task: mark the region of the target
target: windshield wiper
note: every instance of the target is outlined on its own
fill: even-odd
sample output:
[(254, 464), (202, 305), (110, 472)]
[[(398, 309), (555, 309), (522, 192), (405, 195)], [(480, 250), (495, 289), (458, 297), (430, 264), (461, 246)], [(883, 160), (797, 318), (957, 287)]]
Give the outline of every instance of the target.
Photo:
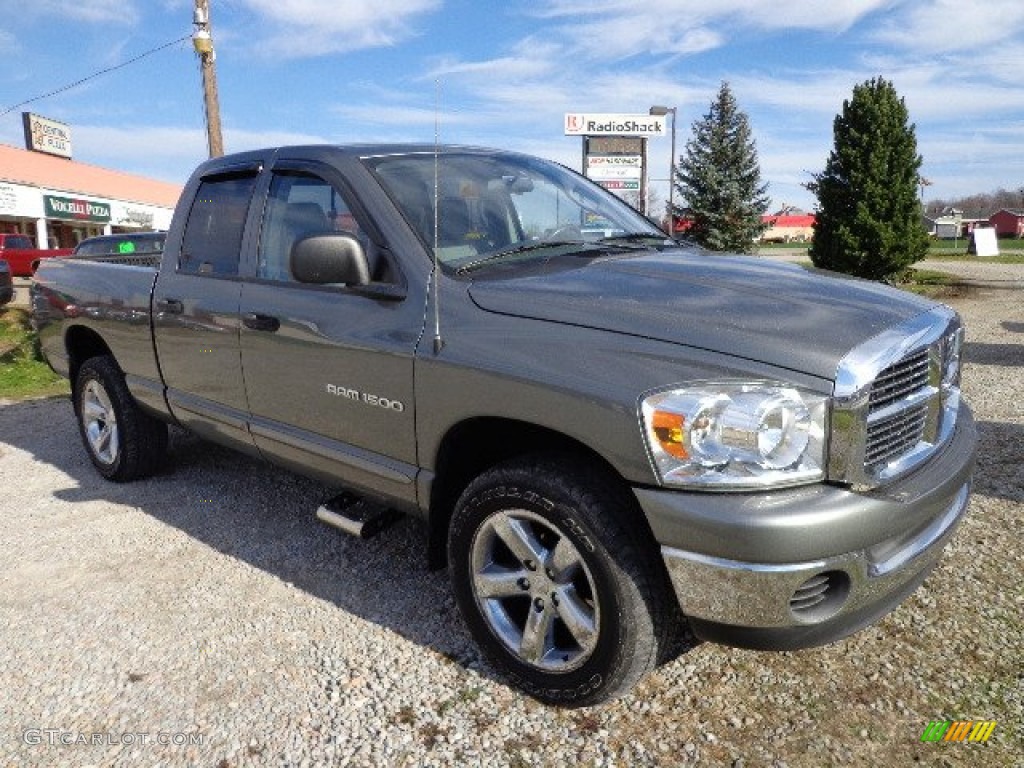
[(486, 264), (509, 256), (518, 255), (523, 253), (555, 247), (568, 246), (585, 246), (590, 244), (585, 241), (575, 240), (564, 241), (560, 240), (551, 240), (526, 243), (490, 254), (461, 266), (456, 270), (456, 274), (460, 275), (474, 270)]
[(659, 244), (667, 245), (672, 242), (668, 236), (662, 233), (647, 233), (640, 232), (636, 233), (628, 233), (600, 238), (597, 242), (602, 243), (635, 243), (639, 244), (642, 241), (654, 240), (659, 242)]

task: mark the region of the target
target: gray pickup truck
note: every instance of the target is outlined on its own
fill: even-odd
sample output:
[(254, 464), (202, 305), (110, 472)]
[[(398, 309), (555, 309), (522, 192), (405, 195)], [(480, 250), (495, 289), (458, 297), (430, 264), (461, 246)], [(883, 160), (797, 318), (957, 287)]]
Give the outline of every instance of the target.
[(674, 242), (612, 195), (558, 164), (509, 152), (450, 146), (322, 146), (267, 149), (210, 160), (196, 171), (182, 193), (158, 266), (54, 259), (41, 263), (33, 290), (34, 317), (49, 364), (73, 382), (73, 402), (85, 448), (97, 470), (112, 481), (134, 480), (159, 468), (170, 423), (316, 479), (339, 492), (319, 506), (317, 517), (353, 534), (372, 535), (397, 513), (426, 520), (429, 563), (448, 567), (457, 603), (474, 639), (511, 683), (546, 702), (586, 706), (623, 693), (676, 648), (685, 621), (698, 637), (743, 647), (789, 649), (830, 642), (876, 621), (914, 591), (936, 564), (967, 508), (976, 448), (976, 428), (958, 387), (963, 329), (956, 313), (942, 305), (882, 286), (753, 258), (712, 254)]

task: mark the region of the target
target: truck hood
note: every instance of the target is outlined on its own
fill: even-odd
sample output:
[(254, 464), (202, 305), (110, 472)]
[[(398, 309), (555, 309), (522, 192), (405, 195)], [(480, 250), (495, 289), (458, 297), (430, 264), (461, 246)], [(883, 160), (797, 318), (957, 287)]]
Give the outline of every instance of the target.
[(568, 268), (553, 263), (524, 273), (522, 265), (513, 273), (500, 267), (472, 283), (468, 292), (476, 305), (487, 311), (633, 335), (723, 353), (829, 379), (835, 378), (838, 362), (856, 345), (886, 329), (934, 307), (933, 302), (881, 285), (758, 258), (675, 249), (580, 261)]

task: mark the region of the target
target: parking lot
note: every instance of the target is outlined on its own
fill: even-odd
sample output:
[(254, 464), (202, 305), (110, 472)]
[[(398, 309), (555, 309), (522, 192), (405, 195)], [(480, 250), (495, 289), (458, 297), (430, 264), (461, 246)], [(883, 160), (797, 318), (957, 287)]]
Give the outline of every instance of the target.
[[(938, 570), (909, 601), (877, 625), (829, 647), (788, 653), (742, 651), (701, 644), (659, 669), (628, 697), (598, 709), (564, 710), (544, 707), (508, 688), (480, 658), (458, 617), (445, 574), (425, 570), (426, 527), (408, 519), (370, 543), (349, 538), (313, 519), (324, 488), (174, 431), (166, 469), (152, 480), (119, 486), (99, 479), (81, 448), (70, 406), (64, 399), (0, 404), (0, 546), (5, 562), (0, 574), (0, 765), (193, 765), (223, 768), (252, 765), (508, 765), (737, 766), (908, 765), (1019, 766), (1024, 742), (1024, 596), (1021, 589), (1024, 558), (1024, 292), (984, 286), (947, 300), (964, 315), (968, 328), (963, 385), (981, 433), (980, 459), (970, 513)], [(921, 742), (924, 729), (934, 720), (996, 721), (987, 744)]]

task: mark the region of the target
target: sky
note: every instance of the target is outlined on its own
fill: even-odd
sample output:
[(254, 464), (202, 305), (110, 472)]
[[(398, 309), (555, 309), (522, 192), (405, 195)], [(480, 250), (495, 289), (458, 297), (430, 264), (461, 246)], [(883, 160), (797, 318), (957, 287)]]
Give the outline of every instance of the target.
[[(228, 152), (282, 144), (433, 141), (437, 124), (442, 143), (464, 143), (525, 151), (580, 169), (581, 139), (562, 135), (565, 112), (647, 113), (652, 104), (677, 108), (679, 154), (725, 80), (749, 119), (773, 211), (790, 204), (813, 211), (814, 197), (803, 187), (824, 165), (833, 142), (832, 125), (855, 86), (879, 75), (890, 81), (905, 100), (923, 160), (926, 202), (1024, 186), (1024, 3), (1016, 0), (651, 0), (209, 0), (225, 148)], [(28, 111), (71, 125), (75, 160), (181, 184), (208, 153), (198, 58), (188, 38), (69, 90), (22, 106), (15, 106), (191, 34), (193, 0), (0, 0), (0, 113), (0, 142), (24, 147), (21, 112)], [(649, 141), (649, 172), (654, 202), (667, 200), (671, 157), (669, 137)]]

